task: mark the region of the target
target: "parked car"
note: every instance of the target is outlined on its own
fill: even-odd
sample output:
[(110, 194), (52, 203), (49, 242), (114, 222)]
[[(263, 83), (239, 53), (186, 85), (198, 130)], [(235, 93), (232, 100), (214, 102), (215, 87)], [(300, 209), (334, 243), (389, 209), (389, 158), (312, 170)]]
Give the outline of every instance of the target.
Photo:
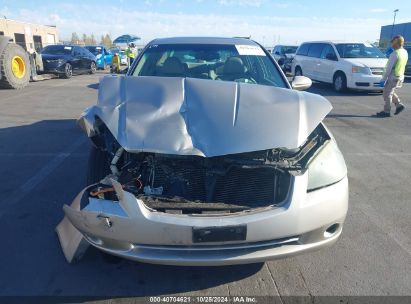
[(308, 88), (312, 82), (304, 76), (298, 76), (290, 83), (270, 54), (254, 41), (240, 38), (187, 38), (159, 38), (152, 41), (130, 68), (127, 75), (109, 75), (100, 81), (97, 105), (85, 109), (78, 122), (93, 143), (89, 160), (87, 186), (70, 205), (63, 208), (66, 216), (57, 228), (62, 247), (69, 262), (88, 243), (103, 251), (117, 256), (144, 262), (177, 265), (218, 265), (251, 263), (287, 257), (332, 245), (341, 235), (348, 205), (348, 185), (346, 164), (334, 139), (322, 122), (333, 106), (323, 97), (315, 94), (295, 91)]
[(407, 46), (403, 47), (407, 50), (409, 56), (407, 57), (409, 58), (406, 66), (405, 75), (407, 76), (411, 76), (411, 46)]
[(298, 46), (290, 45), (277, 45), (272, 49), (272, 54), (274, 58), (278, 63), (285, 73), (286, 72), (291, 72), (291, 68), (292, 62), (295, 56)]
[(107, 50), (108, 49), (104, 46), (93, 46), (89, 45), (84, 47), (89, 50), (95, 57), (96, 55), (96, 60), (97, 68), (100, 69), (104, 70), (109, 66), (111, 65), (113, 55), (111, 51)]
[(123, 65), (127, 65), (128, 63), (127, 56), (125, 54), (124, 50), (122, 50), (119, 48), (114, 48), (110, 49), (111, 53), (114, 54), (116, 53), (119, 54), (120, 58), (120, 64)]
[(335, 91), (340, 92), (348, 88), (373, 91), (381, 91), (380, 83), (387, 61), (386, 56), (377, 48), (367, 43), (353, 42), (345, 43), (347, 42), (320, 41), (318, 42), (307, 42), (302, 44), (298, 49), (292, 64), (292, 70), (295, 75), (304, 75), (314, 80), (333, 84)]
[(50, 73), (58, 75), (63, 78), (70, 78), (74, 74), (89, 73), (93, 74), (96, 70), (96, 57), (86, 49), (82, 47), (74, 45), (49, 45), (42, 50), (41, 52), (45, 73)]

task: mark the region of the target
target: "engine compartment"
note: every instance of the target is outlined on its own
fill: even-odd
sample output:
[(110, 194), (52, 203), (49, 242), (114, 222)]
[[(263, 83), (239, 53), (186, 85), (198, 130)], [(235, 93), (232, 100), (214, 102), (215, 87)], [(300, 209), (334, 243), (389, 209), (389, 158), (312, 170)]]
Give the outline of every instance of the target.
[(111, 185), (111, 179), (117, 180), (125, 190), (135, 195), (138, 199), (142, 200), (147, 207), (160, 212), (183, 214), (197, 214), (230, 213), (272, 206), (279, 206), (286, 198), (291, 186), (293, 175), (303, 174), (310, 160), (320, 148), (329, 138), (321, 123), (301, 147), (293, 150), (281, 149), (272, 149), (235, 154), (212, 157), (208, 157), (153, 153), (148, 152), (130, 153), (124, 150), (116, 141), (109, 131), (103, 127), (98, 137), (93, 139), (97, 147), (106, 154), (107, 160), (103, 165), (107, 175), (89, 191), (89, 196), (117, 201), (116, 193)]

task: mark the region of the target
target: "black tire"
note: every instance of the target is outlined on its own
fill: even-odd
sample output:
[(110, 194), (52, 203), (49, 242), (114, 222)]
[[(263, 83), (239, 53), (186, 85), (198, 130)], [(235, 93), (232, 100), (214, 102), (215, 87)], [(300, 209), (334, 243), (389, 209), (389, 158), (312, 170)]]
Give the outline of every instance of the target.
[(110, 172), (109, 161), (107, 155), (107, 153), (99, 149), (92, 145), (90, 149), (88, 163), (87, 176), (86, 180), (88, 185), (90, 185), (98, 182), (108, 175)]
[(96, 68), (97, 70), (96, 65), (96, 64), (95, 62), (91, 62), (90, 67), (90, 74), (95, 74), (96, 72)]
[(59, 75), (60, 78), (68, 79), (72, 77), (73, 73), (72, 67), (70, 63), (66, 63), (64, 67), (64, 73)]
[(339, 72), (335, 74), (333, 80), (333, 86), (335, 91), (339, 93), (346, 91), (347, 87), (347, 80), (345, 74), (341, 72)]
[(303, 76), (302, 70), (301, 67), (297, 66), (295, 69), (294, 77), (295, 76)]
[[(0, 87), (4, 88), (17, 89), (21, 89), (28, 85), (30, 78), (31, 71), (30, 62), (28, 55), (24, 49), (20, 46), (14, 43), (10, 43), (6, 45), (3, 51), (0, 55), (0, 67), (2, 76), (0, 82)], [(22, 67), (21, 72), (22, 76), (17, 77), (13, 71), (13, 61), (15, 57), (18, 57), (19, 67)]]

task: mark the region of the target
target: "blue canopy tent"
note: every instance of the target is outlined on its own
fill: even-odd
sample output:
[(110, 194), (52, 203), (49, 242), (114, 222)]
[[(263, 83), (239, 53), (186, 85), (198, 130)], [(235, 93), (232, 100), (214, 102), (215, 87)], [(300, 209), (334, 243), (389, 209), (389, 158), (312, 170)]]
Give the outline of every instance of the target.
[(132, 35), (126, 34), (127, 35), (122, 35), (116, 38), (113, 42), (115, 44), (123, 43), (127, 44), (131, 42), (134, 42), (141, 39), (140, 37)]

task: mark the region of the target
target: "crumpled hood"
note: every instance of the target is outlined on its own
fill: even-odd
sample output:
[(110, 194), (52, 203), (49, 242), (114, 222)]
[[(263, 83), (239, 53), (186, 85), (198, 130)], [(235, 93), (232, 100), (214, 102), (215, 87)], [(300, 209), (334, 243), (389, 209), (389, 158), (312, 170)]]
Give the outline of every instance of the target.
[(314, 94), (269, 86), (222, 81), (187, 78), (149, 77), (118, 76), (110, 75), (101, 79), (99, 87), (98, 104), (85, 110), (78, 122), (90, 137), (95, 134), (94, 123), (96, 115), (103, 121), (122, 147), (129, 152), (148, 152), (183, 155), (195, 155), (208, 157), (277, 148), (298, 148), (308, 136), (330, 111), (333, 107), (325, 98)]

